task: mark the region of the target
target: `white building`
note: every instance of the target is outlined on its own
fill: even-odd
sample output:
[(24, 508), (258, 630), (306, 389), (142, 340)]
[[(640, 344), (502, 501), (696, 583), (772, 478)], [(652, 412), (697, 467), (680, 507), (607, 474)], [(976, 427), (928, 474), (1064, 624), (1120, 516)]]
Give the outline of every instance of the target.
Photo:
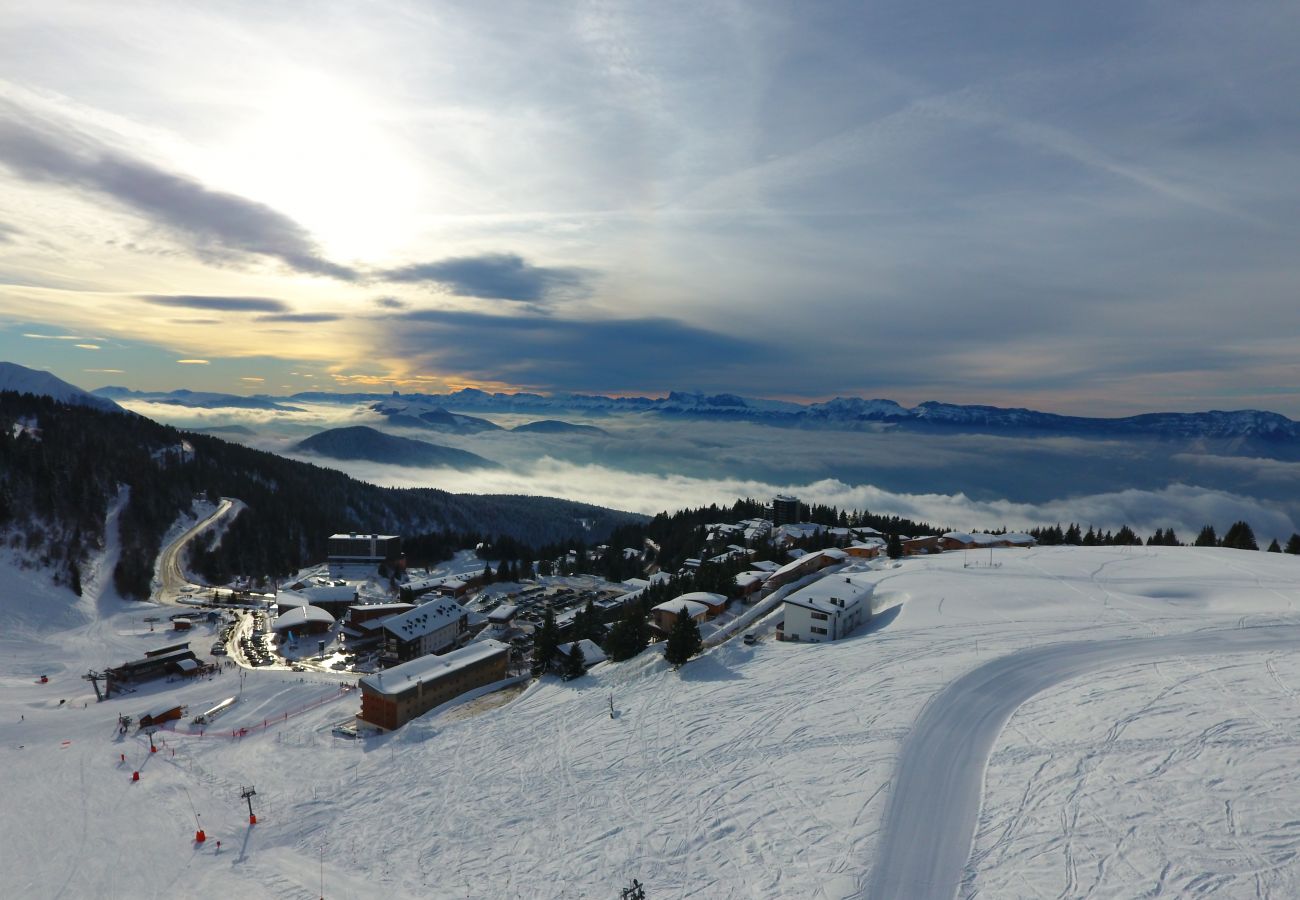
[(784, 601), (784, 622), (780, 636), (782, 640), (816, 642), (833, 641), (844, 637), (871, 618), (870, 602), (874, 592), (874, 584), (855, 580), (853, 576), (835, 574), (820, 579), (788, 595)]
[(384, 642), (381, 659), (388, 665), (417, 658), (429, 654), (442, 652), (453, 647), (471, 623), (471, 616), (477, 623), (482, 617), (465, 609), (453, 599), (440, 598), (420, 605), (406, 612), (389, 617), (383, 621)]

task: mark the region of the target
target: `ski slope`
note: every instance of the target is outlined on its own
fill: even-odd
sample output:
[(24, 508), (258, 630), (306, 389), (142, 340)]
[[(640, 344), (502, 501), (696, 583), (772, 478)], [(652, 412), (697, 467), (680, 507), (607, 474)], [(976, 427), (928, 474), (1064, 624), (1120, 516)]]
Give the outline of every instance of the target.
[[(303, 898), (326, 897), (476, 897), (609, 898), (636, 876), (652, 898), (805, 897), (922, 896), (1287, 896), (1300, 896), (1300, 784), (1300, 661), (1287, 634), (1300, 623), (1300, 559), (1274, 554), (1183, 548), (1042, 548), (988, 553), (913, 559), (874, 570), (879, 610), (870, 627), (835, 645), (727, 643), (674, 673), (652, 652), (568, 684), (543, 679), (502, 704), (489, 697), (380, 738), (357, 743), (335, 738), (329, 727), (359, 708), (327, 675), (256, 671), (245, 676), (241, 701), (218, 721), (220, 731), (251, 727), (245, 738), (160, 731), (167, 747), (152, 755), (143, 736), (117, 734), (116, 716), (180, 700), (195, 714), (239, 690), (235, 672), (195, 684), (166, 683), (98, 705), (80, 674), (169, 642), (142, 623), (149, 608), (116, 600), (95, 577), (84, 599), (43, 587), (36, 573), (13, 570), (0, 605), (20, 611), (0, 640), (0, 776), (8, 813), (0, 819), (0, 866), (15, 897), (160, 896)], [(943, 875), (918, 889), (907, 867), (931, 851), (943, 860)], [(238, 788), (252, 782), (259, 823), (249, 828)], [(946, 779), (967, 792), (955, 801), (938, 791)], [(210, 840), (193, 843), (197, 814)]]

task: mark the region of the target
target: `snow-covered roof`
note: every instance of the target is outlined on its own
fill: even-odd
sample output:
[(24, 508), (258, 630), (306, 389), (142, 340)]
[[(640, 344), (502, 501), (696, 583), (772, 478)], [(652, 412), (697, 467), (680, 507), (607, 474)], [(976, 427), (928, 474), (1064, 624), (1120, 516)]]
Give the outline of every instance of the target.
[(745, 589), (761, 583), (767, 579), (767, 573), (763, 572), (744, 572), (736, 575), (734, 581), (738, 588)]
[(604, 662), (608, 658), (598, 645), (587, 639), (580, 639), (579, 641), (560, 644), (557, 648), (559, 652), (567, 656), (572, 652), (572, 648), (576, 642), (581, 648), (585, 665), (589, 667), (599, 662)]
[(326, 584), (322, 585), (310, 585), (301, 589), (297, 593), (309, 599), (310, 603), (333, 602), (354, 602), (357, 595), (357, 590), (354, 586), (346, 584)]
[(329, 540), (343, 539), (390, 540), (399, 538), (399, 535), (364, 534), (362, 533), (338, 533), (330, 536)]
[(753, 569), (770, 573), (778, 570), (779, 566), (776, 562), (766, 560), (765, 560), (751, 562), (750, 565)]
[[(846, 608), (851, 608), (861, 602), (868, 601), (874, 592), (874, 584), (869, 582), (859, 582), (848, 576), (836, 574), (822, 578), (792, 593), (785, 598), (785, 603), (829, 613)], [(843, 605), (833, 602), (833, 600), (842, 601)]]
[(292, 608), (281, 615), (274, 621), (273, 628), (277, 632), (303, 626), (308, 623), (319, 623), (333, 626), (335, 620), (333, 616), (325, 610), (315, 606), (306, 605)]
[(275, 600), (277, 606), (283, 609), (288, 609), (296, 607), (303, 607), (311, 605), (310, 599), (302, 594), (294, 591), (283, 590), (277, 593)]
[(375, 674), (363, 676), (358, 682), (362, 687), (376, 693), (387, 695), (395, 695), (425, 681), (434, 679), (508, 651), (508, 647), (501, 642), (489, 639), (474, 642), (465, 647), (442, 655), (428, 654)]
[(685, 607), (691, 619), (708, 613), (709, 609), (708, 605), (696, 601), (677, 599), (662, 602), (652, 610), (661, 610), (677, 614)]
[(489, 623), (496, 624), (504, 624), (509, 622), (518, 612), (518, 606), (511, 604), (503, 604), (490, 612), (487, 616)]
[(349, 607), (349, 610), (355, 610), (367, 613), (392, 612), (399, 612), (411, 609), (413, 604), (405, 602), (383, 602), (381, 603), (355, 604)]
[(462, 616), (482, 621), (478, 615), (468, 611), (452, 598), (441, 598), (425, 603), (405, 612), (384, 619), (384, 629), (403, 640), (411, 640), (422, 637), (450, 624), (459, 621)]
[(725, 605), (728, 598), (724, 595), (716, 593), (700, 591), (696, 591), (686, 593), (675, 598), (672, 602), (688, 601), (693, 602), (699, 602), (711, 606)]

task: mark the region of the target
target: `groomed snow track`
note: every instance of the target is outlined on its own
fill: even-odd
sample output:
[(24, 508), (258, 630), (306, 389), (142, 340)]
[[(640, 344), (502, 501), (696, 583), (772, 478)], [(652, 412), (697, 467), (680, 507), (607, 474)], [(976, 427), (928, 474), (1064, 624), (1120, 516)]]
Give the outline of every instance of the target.
[(950, 900), (958, 890), (970, 852), (980, 810), (985, 771), (996, 739), (1017, 709), (1034, 696), (1068, 680), (1111, 667), (1188, 656), (1205, 656), (1300, 649), (1300, 625), (1274, 625), (1132, 639), (1054, 644), (1010, 654), (987, 663), (956, 679), (927, 703), (905, 740), (865, 897), (871, 900)]

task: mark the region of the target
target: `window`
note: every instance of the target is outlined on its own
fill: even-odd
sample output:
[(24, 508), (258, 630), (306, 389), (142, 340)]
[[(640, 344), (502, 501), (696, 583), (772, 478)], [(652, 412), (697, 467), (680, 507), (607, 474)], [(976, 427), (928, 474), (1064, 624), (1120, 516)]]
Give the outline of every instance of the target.
[(812, 626), (810, 630), (814, 634), (825, 635), (828, 633), (826, 628), (816, 626)]
[(812, 612), (811, 617), (812, 619), (821, 621), (825, 621), (829, 618), (827, 613), (817, 612)]

